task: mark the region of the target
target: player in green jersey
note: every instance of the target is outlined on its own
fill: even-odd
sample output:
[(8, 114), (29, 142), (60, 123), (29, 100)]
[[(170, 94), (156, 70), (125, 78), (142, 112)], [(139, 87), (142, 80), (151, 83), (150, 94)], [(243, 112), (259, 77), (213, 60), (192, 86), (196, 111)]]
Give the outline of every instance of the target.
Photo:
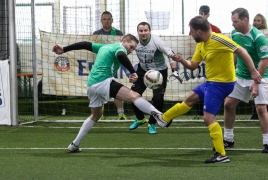
[(236, 8), (232, 13), (232, 20), (234, 29), (231, 34), (234, 41), (241, 46), (245, 48), (251, 57), (255, 66), (259, 72), (262, 77), (260, 84), (256, 84), (252, 79), (248, 68), (240, 56), (236, 56), (237, 63), (236, 74), (237, 78), (237, 82), (233, 91), (226, 99), (224, 105), (224, 139), (225, 149), (234, 147), (234, 127), (236, 112), (236, 107), (241, 100), (248, 103), (251, 95), (254, 99), (255, 104), (260, 123), (262, 133), (263, 141), (263, 148), (262, 153), (268, 153), (268, 115), (266, 107), (268, 103), (268, 68), (267, 70), (268, 62), (268, 50), (266, 38), (263, 33), (253, 26), (249, 25), (249, 14), (247, 10), (243, 8)]
[(133, 91), (127, 87), (119, 83), (114, 80), (114, 75), (118, 70), (121, 64), (125, 66), (130, 73), (129, 78), (129, 82), (133, 83), (133, 82), (137, 81), (138, 77), (127, 55), (133, 52), (136, 48), (138, 43), (138, 39), (134, 36), (130, 34), (125, 35), (120, 43), (110, 44), (99, 44), (88, 42), (81, 42), (77, 43), (64, 47), (57, 45), (54, 46), (52, 51), (59, 55), (72, 50), (76, 50), (85, 49), (97, 54), (95, 62), (93, 66), (89, 75), (87, 86), (87, 91), (88, 97), (90, 101), (89, 107), (91, 107), (91, 115), (86, 119), (81, 127), (77, 136), (72, 143), (68, 146), (68, 150), (72, 152), (77, 152), (81, 151), (79, 147), (80, 142), (85, 135), (90, 131), (93, 126), (101, 117), (103, 113), (104, 108), (104, 104), (111, 98), (116, 98), (123, 101), (130, 102), (134, 104), (144, 112), (150, 115), (162, 114), (157, 109), (146, 100), (141, 97), (138, 93)]

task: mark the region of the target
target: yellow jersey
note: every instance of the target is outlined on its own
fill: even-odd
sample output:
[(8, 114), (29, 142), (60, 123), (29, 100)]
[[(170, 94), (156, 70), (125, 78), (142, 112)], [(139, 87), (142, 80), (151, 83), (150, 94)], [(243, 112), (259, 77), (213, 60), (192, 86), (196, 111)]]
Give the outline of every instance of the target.
[(205, 64), (206, 77), (207, 81), (214, 82), (220, 82), (227, 83), (236, 81), (235, 71), (234, 56), (234, 51), (241, 47), (240, 46), (232, 40), (226, 36), (212, 32), (212, 33), (209, 39), (205, 42), (201, 42), (197, 44), (195, 52), (192, 58), (192, 61), (197, 62), (205, 61), (206, 66)]

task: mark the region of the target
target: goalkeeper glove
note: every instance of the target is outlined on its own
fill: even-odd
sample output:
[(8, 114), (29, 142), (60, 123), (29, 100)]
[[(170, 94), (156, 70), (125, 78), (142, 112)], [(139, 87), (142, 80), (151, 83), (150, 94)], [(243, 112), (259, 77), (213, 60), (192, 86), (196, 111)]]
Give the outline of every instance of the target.
[(172, 69), (172, 73), (169, 78), (169, 80), (173, 81), (173, 80), (177, 79), (181, 84), (183, 81), (183, 79), (179, 76), (178, 72), (174, 69)]

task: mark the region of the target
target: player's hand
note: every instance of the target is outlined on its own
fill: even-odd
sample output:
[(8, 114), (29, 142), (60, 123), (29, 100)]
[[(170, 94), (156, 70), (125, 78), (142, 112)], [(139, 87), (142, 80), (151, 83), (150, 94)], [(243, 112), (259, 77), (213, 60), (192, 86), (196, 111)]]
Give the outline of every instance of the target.
[(183, 59), (181, 55), (182, 54), (172, 54), (168, 56), (173, 60), (177, 62), (181, 62)]
[(63, 49), (64, 48), (58, 45), (55, 45), (52, 50), (54, 52), (57, 54), (59, 54), (59, 55), (64, 53)]
[(169, 76), (169, 80), (171, 81), (178, 80), (181, 84), (183, 81), (183, 80), (179, 75), (177, 71), (175, 71)]
[(252, 97), (255, 98), (259, 95), (259, 85), (254, 82), (253, 82), (249, 88), (252, 94)]
[(132, 83), (136, 82), (138, 78), (138, 75), (135, 73), (133, 73), (129, 75), (129, 82)]
[(253, 72), (251, 72), (251, 76), (252, 78), (256, 84), (260, 84), (261, 82), (262, 77), (258, 71), (256, 70)]

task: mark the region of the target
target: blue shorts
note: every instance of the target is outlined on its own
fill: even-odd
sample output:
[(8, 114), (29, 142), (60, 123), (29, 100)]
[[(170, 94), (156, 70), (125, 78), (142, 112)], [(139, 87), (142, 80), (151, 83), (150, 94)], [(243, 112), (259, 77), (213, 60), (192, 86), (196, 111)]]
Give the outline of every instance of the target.
[(226, 97), (232, 92), (234, 88), (235, 82), (228, 83), (212, 82), (205, 82), (201, 84), (193, 89), (194, 92), (199, 95), (200, 102), (204, 102), (203, 111), (208, 112), (215, 115), (216, 116), (222, 105)]

